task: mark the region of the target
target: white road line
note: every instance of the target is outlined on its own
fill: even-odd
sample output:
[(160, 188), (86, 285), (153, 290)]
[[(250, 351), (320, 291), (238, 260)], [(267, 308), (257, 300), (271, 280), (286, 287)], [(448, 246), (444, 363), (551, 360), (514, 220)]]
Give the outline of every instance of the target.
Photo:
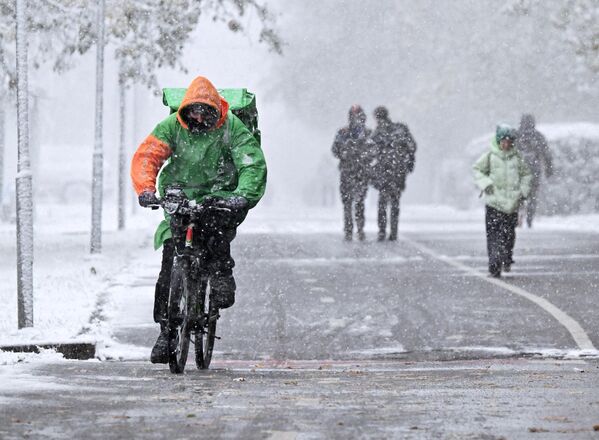
[(531, 293), (521, 288), (517, 287), (495, 278), (487, 277), (487, 275), (446, 256), (440, 255), (431, 249), (423, 245), (404, 236), (401, 236), (401, 240), (413, 246), (423, 253), (483, 280), (497, 286), (523, 297), (536, 304), (555, 318), (560, 324), (566, 328), (573, 338), (580, 350), (584, 350), (597, 351), (589, 337), (579, 323), (566, 313), (547, 300)]

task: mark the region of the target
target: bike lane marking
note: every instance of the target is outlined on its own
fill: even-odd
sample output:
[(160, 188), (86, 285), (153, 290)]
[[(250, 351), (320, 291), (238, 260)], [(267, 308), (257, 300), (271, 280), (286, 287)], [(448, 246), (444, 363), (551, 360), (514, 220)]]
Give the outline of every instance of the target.
[(531, 293), (519, 287), (510, 284), (496, 278), (492, 278), (483, 273), (444, 255), (440, 255), (433, 250), (422, 244), (401, 235), (400, 239), (414, 247), (423, 253), (435, 259), (443, 262), (487, 282), (516, 294), (534, 303), (551, 315), (570, 333), (580, 350), (598, 352), (587, 334), (580, 324), (572, 317), (549, 301), (541, 297)]

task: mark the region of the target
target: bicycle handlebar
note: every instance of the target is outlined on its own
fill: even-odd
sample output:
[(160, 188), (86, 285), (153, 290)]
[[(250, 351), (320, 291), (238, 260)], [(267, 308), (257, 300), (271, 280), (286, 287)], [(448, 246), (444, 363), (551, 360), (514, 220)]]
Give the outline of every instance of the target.
[(199, 216), (208, 210), (226, 212), (231, 212), (230, 208), (221, 207), (203, 203), (198, 203), (194, 200), (190, 200), (184, 197), (179, 196), (177, 197), (170, 197), (166, 196), (158, 199), (158, 203), (149, 205), (146, 207), (155, 210), (162, 207), (168, 214), (192, 215)]

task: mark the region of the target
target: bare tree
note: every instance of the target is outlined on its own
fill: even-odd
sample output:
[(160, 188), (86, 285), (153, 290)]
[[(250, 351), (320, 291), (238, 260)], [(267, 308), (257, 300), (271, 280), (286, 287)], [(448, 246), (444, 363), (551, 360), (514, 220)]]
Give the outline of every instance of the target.
[(507, 13), (518, 16), (553, 27), (556, 31), (550, 44), (561, 45), (563, 49), (570, 50), (575, 56), (577, 62), (575, 68), (570, 70), (575, 74), (571, 79), (581, 88), (592, 89), (597, 93), (597, 77), (599, 73), (599, 0), (509, 0), (504, 8)]
[(3, 196), (4, 190), (4, 163), (5, 141), (5, 95), (0, 92), (0, 221), (2, 221), (4, 204)]
[(16, 179), (17, 209), (17, 261), (18, 283), (18, 328), (33, 326), (33, 223), (32, 178), (29, 151), (28, 99), (27, 38), (27, 0), (16, 0), (16, 38), (17, 92), (18, 146), (18, 173)]
[[(202, 1), (196, 0), (175, 0), (168, 2), (156, 0), (120, 0), (111, 2), (107, 18), (109, 44), (115, 48), (114, 55), (119, 64), (119, 123), (118, 210), (118, 228), (123, 229), (125, 225), (125, 198), (127, 175), (125, 132), (127, 112), (126, 103), (126, 91), (134, 84), (140, 84), (159, 94), (156, 72), (161, 68), (167, 67), (187, 71), (181, 61), (184, 48), (197, 25), (202, 14), (208, 14), (212, 20), (224, 22), (232, 32), (246, 33), (239, 19), (253, 11), (258, 17), (262, 25), (258, 40), (268, 45), (271, 50), (281, 54), (283, 44), (274, 27), (274, 19), (267, 7), (253, 0)], [(160, 27), (156, 23), (164, 23)]]

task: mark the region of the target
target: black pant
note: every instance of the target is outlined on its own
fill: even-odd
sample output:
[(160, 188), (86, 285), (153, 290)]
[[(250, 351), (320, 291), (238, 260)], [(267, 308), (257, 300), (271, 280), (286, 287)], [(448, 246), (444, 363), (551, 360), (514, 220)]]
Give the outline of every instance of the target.
[[(211, 217), (202, 228), (205, 239), (200, 245), (205, 247), (208, 251), (209, 260), (208, 267), (211, 275), (231, 275), (235, 264), (230, 251), (230, 244), (236, 235), (236, 228), (245, 218), (246, 212), (226, 214), (228, 218), (218, 217)], [(161, 268), (155, 288), (154, 321), (159, 323), (167, 319), (167, 312), (171, 275), (176, 244), (174, 239), (167, 239), (163, 244), (163, 251)]]
[(400, 193), (389, 193), (382, 191), (379, 192), (378, 207), (378, 218), (379, 236), (384, 236), (386, 232), (387, 218), (387, 206), (390, 205), (390, 238), (397, 238), (399, 214), (400, 210)]
[(353, 232), (353, 228), (354, 216), (358, 233), (363, 233), (365, 222), (365, 200), (367, 192), (367, 185), (357, 185), (351, 187), (342, 181), (340, 189), (343, 206), (344, 216), (344, 231), (346, 236), (351, 236)]
[(500, 272), (503, 264), (512, 264), (513, 249), (515, 244), (515, 230), (518, 220), (518, 213), (507, 214), (500, 211), (489, 206), (486, 206), (486, 226), (487, 248), (489, 260), (489, 272), (494, 273)]
[(534, 217), (536, 213), (537, 203), (537, 199), (539, 188), (539, 178), (534, 176), (531, 183), (531, 190), (528, 197), (526, 201), (526, 221), (528, 226), (531, 228)]

